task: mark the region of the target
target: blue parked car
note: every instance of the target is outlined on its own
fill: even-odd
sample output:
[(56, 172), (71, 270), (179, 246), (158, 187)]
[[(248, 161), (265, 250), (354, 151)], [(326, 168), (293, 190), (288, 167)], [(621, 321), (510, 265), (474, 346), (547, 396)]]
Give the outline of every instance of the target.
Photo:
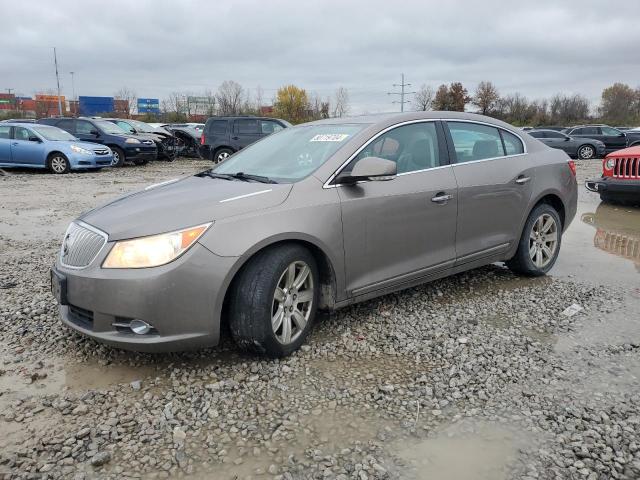
[(83, 142), (67, 132), (56, 127), (36, 124), (14, 123), (0, 123), (0, 167), (23, 167), (46, 168), (51, 172), (57, 174), (63, 174), (75, 169), (92, 169), (112, 166), (114, 160), (114, 154), (108, 147), (87, 142)]

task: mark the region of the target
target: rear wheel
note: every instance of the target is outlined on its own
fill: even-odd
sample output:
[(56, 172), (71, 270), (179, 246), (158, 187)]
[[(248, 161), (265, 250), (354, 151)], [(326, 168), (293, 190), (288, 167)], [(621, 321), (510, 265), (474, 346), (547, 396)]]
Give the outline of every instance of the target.
[(245, 266), (232, 286), (229, 307), (229, 325), (234, 340), (242, 349), (264, 354), (273, 357), (282, 357), (290, 354), (301, 346), (311, 329), (316, 313), (319, 295), (319, 280), (317, 266), (314, 258), (306, 248), (294, 244), (280, 246), (260, 253)]
[(525, 225), (515, 256), (505, 263), (509, 269), (517, 273), (529, 276), (540, 276), (545, 274), (552, 268), (556, 261), (560, 250), (562, 230), (562, 225), (557, 211), (550, 204), (539, 204), (530, 214)]
[(112, 164), (110, 164), (114, 167), (122, 167), (125, 161), (125, 156), (124, 151), (120, 148), (112, 145), (111, 149), (113, 153), (113, 157)]
[(212, 159), (215, 164), (219, 163), (225, 160), (231, 155), (234, 153), (232, 149), (226, 148), (221, 148), (215, 151)]
[(50, 155), (47, 161), (47, 167), (50, 172), (56, 174), (67, 174), (70, 170), (70, 165), (68, 160), (64, 154), (56, 152)]
[(577, 154), (578, 152), (578, 158), (584, 160), (588, 160), (594, 158), (596, 153), (594, 147), (590, 145), (583, 145), (578, 148)]

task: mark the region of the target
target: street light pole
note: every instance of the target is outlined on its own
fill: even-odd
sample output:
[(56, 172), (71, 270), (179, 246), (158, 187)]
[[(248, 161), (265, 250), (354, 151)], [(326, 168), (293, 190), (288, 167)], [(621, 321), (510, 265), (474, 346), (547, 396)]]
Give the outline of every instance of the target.
[(72, 84), (72, 98), (74, 106), (74, 113), (73, 111), (74, 116), (77, 116), (78, 112), (78, 105), (76, 101), (74, 77), (75, 72), (72, 71), (70, 72)]
[(60, 92), (60, 87), (59, 76), (57, 60), (56, 47), (53, 47), (54, 53), (54, 60), (56, 77), (57, 85), (57, 91), (58, 101), (59, 115), (62, 116), (62, 106)]

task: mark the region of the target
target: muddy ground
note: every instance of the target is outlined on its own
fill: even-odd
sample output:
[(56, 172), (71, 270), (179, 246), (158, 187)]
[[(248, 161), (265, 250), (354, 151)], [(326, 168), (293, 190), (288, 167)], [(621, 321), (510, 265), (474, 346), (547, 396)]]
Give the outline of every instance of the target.
[[(229, 340), (215, 348), (185, 354), (143, 355), (107, 348), (61, 327), (48, 286), (48, 271), (68, 222), (80, 213), (130, 190), (204, 169), (209, 162), (180, 159), (176, 162), (61, 176), (19, 170), (0, 178), (0, 478), (174, 478), (366, 478), (455, 479), (640, 478), (640, 210), (600, 204), (598, 196), (580, 187), (579, 213), (565, 235), (559, 260), (548, 278), (518, 279), (498, 264), (371, 301), (321, 317), (306, 347), (286, 360), (274, 361), (240, 354)], [(600, 161), (578, 163), (578, 184), (599, 173)], [(573, 303), (583, 309), (571, 317), (562, 312)]]

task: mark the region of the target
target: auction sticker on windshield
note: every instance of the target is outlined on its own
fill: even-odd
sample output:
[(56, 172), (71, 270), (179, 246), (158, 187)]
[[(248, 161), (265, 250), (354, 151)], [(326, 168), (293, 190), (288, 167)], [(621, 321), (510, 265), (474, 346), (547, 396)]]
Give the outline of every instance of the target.
[(344, 140), (350, 136), (347, 134), (318, 134), (311, 138), (309, 142), (340, 142)]

